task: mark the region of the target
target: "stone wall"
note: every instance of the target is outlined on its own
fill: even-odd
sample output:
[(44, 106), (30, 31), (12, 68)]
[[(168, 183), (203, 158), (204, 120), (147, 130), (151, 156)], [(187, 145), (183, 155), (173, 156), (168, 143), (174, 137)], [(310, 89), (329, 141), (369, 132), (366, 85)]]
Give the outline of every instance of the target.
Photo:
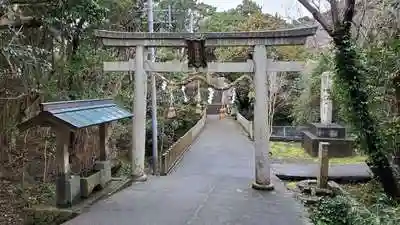
[(207, 115), (205, 111), (204, 111), (202, 116), (200, 120), (186, 133), (180, 138), (164, 153), (163, 153), (161, 157), (160, 170), (161, 175), (167, 175), (175, 165), (179, 162), (183, 155), (189, 148), (197, 138), (203, 129), (205, 125)]
[(253, 140), (253, 125), (252, 121), (250, 121), (248, 120), (239, 113), (237, 113), (236, 116), (236, 118), (238, 122), (244, 129), (248, 134), (251, 140), (252, 138)]

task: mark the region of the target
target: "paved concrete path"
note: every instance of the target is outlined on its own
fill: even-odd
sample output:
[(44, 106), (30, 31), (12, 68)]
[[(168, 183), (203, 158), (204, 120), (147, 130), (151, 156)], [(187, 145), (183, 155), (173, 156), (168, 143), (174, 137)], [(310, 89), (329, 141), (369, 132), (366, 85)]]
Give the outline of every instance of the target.
[(306, 223), (302, 206), (294, 200), (291, 194), (287, 193), (283, 185), (277, 178), (272, 179), (277, 190), (270, 192), (265, 192), (253, 190), (251, 184), (253, 177), (253, 146), (237, 123), (231, 119), (217, 120), (211, 117), (207, 122), (205, 129), (178, 166), (171, 175), (163, 177), (150, 177), (146, 183), (134, 184), (130, 187), (93, 205), (89, 211), (69, 221), (65, 225), (198, 225), (300, 225)]

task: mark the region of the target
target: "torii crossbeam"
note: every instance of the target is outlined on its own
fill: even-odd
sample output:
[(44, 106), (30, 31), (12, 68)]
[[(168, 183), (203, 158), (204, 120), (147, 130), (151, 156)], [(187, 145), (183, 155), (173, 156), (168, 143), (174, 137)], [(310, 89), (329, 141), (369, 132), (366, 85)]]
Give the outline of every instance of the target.
[[(291, 71), (301, 71), (303, 67), (302, 63), (284, 62), (273, 62), (266, 57), (266, 46), (301, 45), (305, 44), (307, 37), (315, 34), (317, 27), (307, 27), (303, 28), (256, 32), (198, 33), (153, 33), (131, 32), (96, 31), (96, 36), (102, 39), (103, 45), (111, 47), (136, 47), (136, 58), (130, 62), (104, 62), (105, 71), (135, 71), (135, 93), (133, 138), (134, 142), (132, 149), (132, 169), (133, 177), (139, 180), (146, 176), (144, 172), (146, 104), (146, 71), (161, 72), (187, 72), (195, 70), (205, 72), (233, 72), (254, 73), (255, 94), (254, 119), (255, 168), (255, 180), (252, 185), (254, 189), (272, 190), (273, 186), (270, 181), (270, 166), (268, 157), (269, 147), (269, 140), (267, 140), (267, 132), (268, 100), (267, 79), (266, 72)], [(203, 47), (219, 47), (221, 46), (254, 46), (253, 60), (240, 63), (210, 63), (204, 62)], [(195, 54), (190, 54), (190, 58), (195, 56), (199, 63), (195, 63), (193, 70), (193, 61), (190, 65), (178, 62), (157, 63), (144, 60), (145, 47), (184, 47), (195, 48)]]

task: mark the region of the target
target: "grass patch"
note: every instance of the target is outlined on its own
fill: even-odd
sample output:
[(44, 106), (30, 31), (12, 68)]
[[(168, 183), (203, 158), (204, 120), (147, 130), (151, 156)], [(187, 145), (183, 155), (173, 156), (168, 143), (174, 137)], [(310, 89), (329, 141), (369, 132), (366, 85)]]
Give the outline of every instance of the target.
[(22, 202), (20, 207), (21, 211), (20, 215), (23, 220), (23, 225), (56, 225), (61, 224), (74, 216), (71, 212), (55, 210), (36, 210), (36, 207), (43, 208), (51, 208), (51, 205), (55, 205), (56, 199), (56, 186), (54, 182), (41, 182), (43, 183), (31, 184), (20, 184), (16, 185), (16, 193), (19, 197)]
[(16, 192), (21, 199), (24, 203), (24, 207), (32, 207), (38, 205), (51, 205), (55, 204), (56, 200), (56, 186), (54, 182), (46, 182), (44, 183), (30, 184), (26, 184), (24, 185), (20, 184), (16, 185), (17, 189), (16, 188)]
[[(366, 183), (350, 184), (348, 184), (342, 185), (343, 188), (355, 199), (368, 207), (370, 207), (386, 198), (384, 192), (383, 188), (382, 188), (380, 183), (376, 180), (372, 180)], [(396, 206), (400, 208), (400, 205)], [(394, 202), (390, 202), (393, 203), (394, 205)]]
[[(317, 163), (319, 158), (312, 157), (304, 151), (300, 143), (292, 142), (272, 142), (271, 148), (272, 158), (273, 159), (291, 162), (300, 162)], [(330, 164), (352, 164), (361, 163), (365, 162), (366, 158), (365, 156), (356, 155), (351, 157), (334, 158), (330, 158)]]
[(292, 190), (296, 189), (297, 186), (297, 182), (291, 181), (286, 183), (285, 184), (287, 189)]
[[(360, 155), (358, 156), (347, 157), (341, 158), (332, 158), (330, 159), (330, 163), (335, 164), (351, 164), (364, 163), (366, 161), (367, 157), (365, 156), (360, 156)], [(317, 161), (319, 160), (314, 160)]]
[(55, 210), (39, 211), (41, 210), (34, 211), (36, 210), (33, 210), (25, 212), (25, 218), (24, 225), (57, 225), (62, 224), (67, 221), (77, 216), (77, 214), (66, 211), (59, 210)]
[(132, 172), (131, 163), (128, 158), (122, 158), (122, 157), (120, 158), (121, 166), (116, 173), (117, 174), (113, 174), (114, 177), (127, 177), (131, 176)]

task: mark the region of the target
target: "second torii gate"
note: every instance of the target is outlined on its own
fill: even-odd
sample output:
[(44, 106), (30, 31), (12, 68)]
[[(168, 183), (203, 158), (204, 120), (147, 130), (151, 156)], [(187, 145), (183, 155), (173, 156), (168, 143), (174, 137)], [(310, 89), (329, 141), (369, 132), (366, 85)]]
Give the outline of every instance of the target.
[[(257, 32), (196, 33), (153, 33), (131, 32), (96, 31), (96, 36), (100, 38), (105, 46), (116, 47), (136, 47), (136, 58), (127, 62), (104, 62), (104, 71), (135, 71), (135, 91), (132, 158), (132, 175), (135, 180), (145, 180), (146, 176), (144, 172), (146, 107), (147, 71), (156, 72), (191, 72), (195, 70), (203, 72), (231, 72), (254, 73), (255, 94), (254, 121), (255, 165), (255, 180), (252, 185), (254, 189), (272, 190), (273, 186), (270, 181), (270, 166), (268, 157), (269, 145), (267, 138), (268, 94), (267, 85), (267, 72), (294, 71), (302, 71), (302, 64), (290, 62), (274, 62), (267, 58), (266, 46), (293, 45), (302, 45), (306, 42), (306, 38), (315, 34), (317, 27), (302, 28)], [(205, 47), (221, 47), (223, 46), (254, 46), (253, 60), (242, 62), (207, 63), (204, 54)], [(149, 47), (189, 47), (189, 63), (173, 62), (166, 62), (162, 63), (145, 60), (145, 50)]]

